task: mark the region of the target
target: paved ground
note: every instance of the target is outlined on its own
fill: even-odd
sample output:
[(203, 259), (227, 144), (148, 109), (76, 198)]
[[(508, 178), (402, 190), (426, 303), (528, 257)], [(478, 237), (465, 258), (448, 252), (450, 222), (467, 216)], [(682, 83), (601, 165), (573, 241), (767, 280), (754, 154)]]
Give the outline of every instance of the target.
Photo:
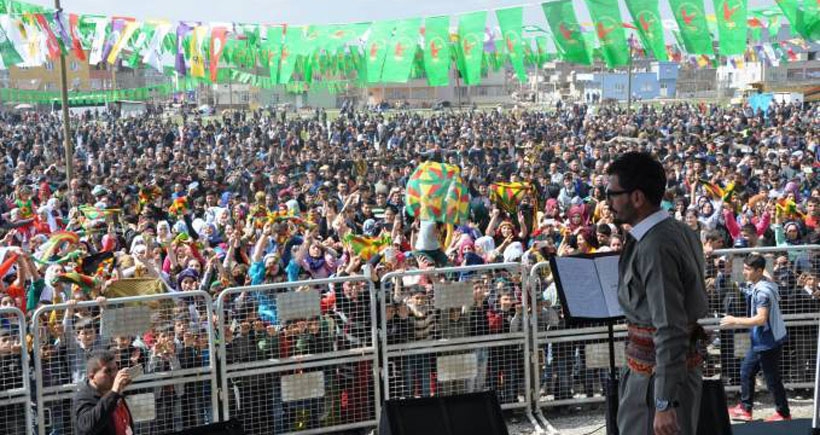
[[(561, 411), (546, 409), (545, 416), (553, 426), (562, 435), (606, 435), (604, 410), (604, 403), (576, 407), (572, 409)], [(813, 400), (811, 396), (806, 397), (806, 393), (802, 396), (790, 391), (789, 398), (789, 404), (793, 418), (812, 418), (813, 412)], [(528, 435), (537, 433), (524, 415), (508, 414), (507, 419), (510, 435)], [(769, 395), (764, 392), (759, 395), (760, 401), (755, 403), (754, 416), (755, 420), (763, 420), (774, 413), (774, 406)], [(729, 406), (734, 406), (738, 398), (733, 394), (728, 392)]]

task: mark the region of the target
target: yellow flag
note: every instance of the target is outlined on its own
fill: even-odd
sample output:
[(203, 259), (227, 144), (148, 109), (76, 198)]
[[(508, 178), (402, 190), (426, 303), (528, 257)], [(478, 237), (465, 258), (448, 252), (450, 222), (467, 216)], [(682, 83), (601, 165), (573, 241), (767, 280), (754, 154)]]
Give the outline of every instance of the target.
[(131, 21), (127, 22), (126, 26), (119, 38), (112, 47), (108, 57), (107, 58), (107, 62), (113, 65), (116, 61), (124, 47), (127, 42), (138, 28), (143, 24), (139, 22)]
[(202, 53), (202, 45), (205, 38), (205, 34), (207, 30), (204, 26), (196, 26), (191, 33), (190, 46), (189, 45), (191, 56), (190, 62), (191, 68), (191, 76), (200, 78), (205, 77), (205, 70), (204, 57)]

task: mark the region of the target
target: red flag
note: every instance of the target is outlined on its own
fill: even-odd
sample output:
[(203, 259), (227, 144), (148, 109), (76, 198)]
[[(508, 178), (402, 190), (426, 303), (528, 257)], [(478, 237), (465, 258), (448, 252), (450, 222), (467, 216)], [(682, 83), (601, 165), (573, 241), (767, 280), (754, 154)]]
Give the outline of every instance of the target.
[(210, 62), (209, 66), (211, 79), (212, 82), (216, 82), (217, 78), (217, 74), (218, 64), (224, 49), (226, 41), (226, 35), (227, 29), (223, 27), (215, 27), (212, 31), (210, 45)]
[(73, 42), (72, 49), (76, 57), (81, 61), (86, 61), (86, 56), (81, 44), (79, 36), (77, 32), (78, 26), (78, 18), (79, 18), (77, 14), (69, 14), (69, 25), (71, 37)]
[(61, 52), (60, 49), (59, 44), (57, 40), (44, 15), (39, 13), (34, 15), (41, 30), (45, 32), (47, 36), (47, 45), (50, 59), (55, 59), (59, 57)]

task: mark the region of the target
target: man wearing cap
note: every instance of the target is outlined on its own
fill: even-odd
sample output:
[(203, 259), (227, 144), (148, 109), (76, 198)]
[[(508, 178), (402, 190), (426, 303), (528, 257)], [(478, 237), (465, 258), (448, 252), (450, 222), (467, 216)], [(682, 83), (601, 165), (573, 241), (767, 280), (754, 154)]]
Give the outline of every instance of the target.
[(703, 332), (696, 322), (707, 314), (707, 299), (704, 280), (704, 256), (697, 235), (683, 223), (671, 218), (659, 207), (667, 185), (664, 167), (651, 154), (632, 152), (621, 155), (608, 169), (609, 181), (606, 196), (616, 223), (631, 226), (620, 260), (618, 298), (628, 323), (628, 341), (626, 349), (628, 368), (621, 378), (618, 427), (621, 434), (671, 435), (696, 433), (698, 421), (702, 380), (700, 365), (702, 361), (696, 345)]

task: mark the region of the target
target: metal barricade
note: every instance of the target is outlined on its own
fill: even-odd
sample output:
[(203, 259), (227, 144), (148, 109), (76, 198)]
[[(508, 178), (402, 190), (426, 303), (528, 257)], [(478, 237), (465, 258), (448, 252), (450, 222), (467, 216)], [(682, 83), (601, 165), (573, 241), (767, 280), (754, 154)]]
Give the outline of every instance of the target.
[(364, 276), (345, 277), (226, 289), (218, 296), (217, 307), (220, 332), (223, 338), (220, 342), (222, 399), (223, 417), (240, 420), (247, 434), (318, 433), (376, 426), (380, 408), (375, 290), (371, 278)]
[(106, 350), (112, 353), (120, 368), (142, 366), (143, 371), (126, 390), (126, 399), (133, 418), (135, 434), (157, 434), (170, 433), (218, 421), (218, 390), (211, 297), (201, 290), (110, 299), (101, 304), (95, 301), (49, 305), (38, 308), (32, 316), (35, 379), (36, 383), (37, 427), (39, 435), (50, 433), (74, 434), (74, 417), (71, 411), (71, 400), (80, 383), (86, 382), (86, 362), (94, 352)]
[(32, 433), (33, 423), (29, 381), (27, 332), (25, 315), (19, 309), (12, 307), (0, 308), (0, 433), (11, 435), (27, 435)]
[[(715, 250), (707, 260), (706, 280), (710, 314), (699, 322), (712, 335), (704, 367), (704, 377), (721, 377), (728, 391), (738, 391), (740, 383), (740, 365), (750, 346), (749, 329), (719, 328), (720, 318), (728, 314), (743, 317), (749, 316), (747, 303), (741, 287), (745, 280), (742, 273), (744, 260), (750, 253), (758, 253), (767, 258), (767, 273), (778, 286), (781, 310), (790, 336), (784, 347), (780, 372), (785, 387), (789, 389), (814, 389), (817, 358), (818, 326), (820, 319), (820, 246), (815, 245)], [(530, 304), (534, 307), (531, 318), (532, 344), (533, 398), (536, 408), (597, 402), (605, 400), (603, 393), (608, 365), (607, 330), (605, 326), (566, 325), (563, 321), (548, 262), (534, 265), (529, 274)], [(624, 354), (625, 327), (622, 323), (615, 326), (616, 364), (621, 368), (625, 364)]]
[(530, 411), (530, 347), (528, 326), (530, 306), (520, 263), (505, 263), (488, 265), (394, 272), (383, 276), (380, 294), (381, 344), (383, 355), (382, 379), (386, 399), (453, 395), (476, 391), (495, 390), (503, 409), (525, 409), (535, 427), (540, 430)]
[[(534, 381), (533, 399), (537, 410), (543, 407), (561, 406), (604, 401), (609, 369), (609, 344), (607, 327), (603, 325), (581, 324), (567, 325), (551, 277), (549, 262), (535, 264), (530, 270), (529, 283), (533, 315), (531, 321), (534, 355), (532, 361)], [(625, 363), (624, 355), (626, 332), (625, 324), (621, 322), (614, 326), (616, 368), (624, 367)]]
[[(786, 389), (810, 389), (814, 387), (816, 362), (817, 325), (820, 320), (820, 245), (791, 245), (786, 246), (715, 250), (707, 259), (707, 291), (709, 295), (709, 318), (716, 319), (728, 315), (746, 317), (750, 314), (746, 297), (741, 289), (745, 281), (743, 274), (743, 262), (749, 254), (756, 253), (766, 257), (769, 277), (777, 284), (780, 298), (779, 306), (787, 327), (788, 339), (784, 345), (780, 371), (782, 380)], [(750, 348), (750, 338), (749, 329), (723, 329), (716, 332), (716, 338), (710, 346), (706, 374), (720, 374), (728, 391), (740, 390), (740, 369), (742, 360)]]

